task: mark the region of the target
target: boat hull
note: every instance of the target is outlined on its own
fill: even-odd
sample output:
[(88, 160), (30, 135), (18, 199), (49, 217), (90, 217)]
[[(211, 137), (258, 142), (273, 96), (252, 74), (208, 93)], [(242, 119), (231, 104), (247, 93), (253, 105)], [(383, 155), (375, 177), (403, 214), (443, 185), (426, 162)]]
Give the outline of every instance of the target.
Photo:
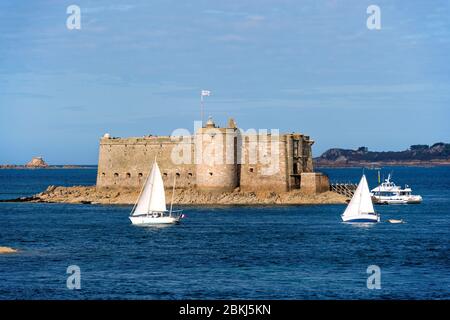
[(144, 225), (142, 226), (149, 225), (174, 224), (179, 223), (181, 219), (180, 217), (173, 217), (169, 216), (161, 217), (154, 217), (150, 215), (143, 215), (141, 216), (130, 216), (129, 218), (131, 221), (133, 225)]
[(393, 198), (395, 197), (383, 197), (373, 196), (373, 202), (376, 204), (420, 204), (422, 201), (422, 197), (418, 196), (404, 197), (399, 197)]
[(404, 223), (403, 220), (391, 219), (389, 219), (388, 222), (392, 224), (397, 224)]
[(376, 223), (380, 221), (380, 216), (376, 214), (357, 214), (359, 215), (349, 216), (342, 216), (342, 218), (343, 222), (350, 223)]
[(414, 197), (407, 200), (407, 204), (420, 204), (422, 201), (422, 197), (420, 196), (416, 196), (418, 197)]
[(402, 199), (379, 199), (375, 198), (374, 203), (377, 204), (407, 204), (407, 201)]

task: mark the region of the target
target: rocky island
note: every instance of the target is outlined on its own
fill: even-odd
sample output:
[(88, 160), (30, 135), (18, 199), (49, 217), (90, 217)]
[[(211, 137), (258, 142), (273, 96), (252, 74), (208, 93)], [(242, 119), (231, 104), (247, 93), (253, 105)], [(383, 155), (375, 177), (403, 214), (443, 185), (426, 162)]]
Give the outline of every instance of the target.
[[(225, 127), (218, 127), (211, 118), (193, 134), (180, 137), (166, 136), (152, 136), (116, 138), (107, 133), (100, 140), (96, 186), (84, 186), (64, 187), (50, 186), (43, 192), (30, 197), (11, 200), (14, 201), (108, 204), (134, 204), (139, 195), (149, 173), (150, 165), (156, 160), (160, 166), (162, 178), (167, 193), (166, 198), (171, 200), (172, 188), (176, 183), (175, 204), (192, 205), (270, 205), (305, 204), (340, 204), (346, 202), (346, 197), (331, 191), (328, 177), (323, 173), (314, 171), (312, 153), (313, 140), (303, 133), (273, 134), (265, 130), (259, 131), (245, 130), (238, 128), (234, 119), (230, 119)], [(43, 160), (38, 158), (32, 161), (29, 165), (44, 166)]]
[(91, 168), (95, 166), (92, 166), (70, 165), (50, 165), (42, 158), (44, 157), (33, 157), (28, 163), (24, 164), (0, 164), (0, 169), (78, 169)]
[[(188, 190), (177, 190), (174, 199), (174, 204), (181, 205), (294, 205), (317, 204), (345, 204), (348, 198), (340, 194), (334, 192), (328, 191), (317, 194), (308, 194), (299, 190), (286, 192), (272, 192), (268, 191), (252, 192), (241, 192), (238, 190), (231, 192), (203, 192), (193, 189)], [(126, 188), (117, 189), (103, 188), (97, 188), (94, 186), (81, 186), (67, 187), (49, 186), (45, 191), (30, 197), (26, 197), (7, 201), (48, 203), (92, 204), (119, 205), (133, 205), (136, 201), (139, 195), (139, 190)], [(166, 199), (170, 200), (172, 196), (171, 190), (166, 190)]]
[(17, 251), (18, 250), (8, 247), (0, 246), (0, 254), (7, 254), (16, 253)]
[(0, 165), (0, 169), (30, 169), (45, 168), (49, 168), (49, 166), (44, 160), (42, 157), (33, 157), (27, 164), (23, 165), (10, 164)]
[(48, 166), (48, 165), (44, 160), (42, 157), (33, 157), (32, 160), (25, 165), (28, 168), (47, 168)]

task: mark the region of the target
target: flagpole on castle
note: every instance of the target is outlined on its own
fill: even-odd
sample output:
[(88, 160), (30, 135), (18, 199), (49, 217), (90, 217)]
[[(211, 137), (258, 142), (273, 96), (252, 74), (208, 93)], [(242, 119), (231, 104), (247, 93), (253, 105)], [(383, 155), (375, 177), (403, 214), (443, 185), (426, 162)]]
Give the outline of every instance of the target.
[(203, 90), (201, 93), (201, 127), (203, 127), (203, 111), (204, 107), (203, 103), (204, 105), (203, 98)]
[(212, 93), (208, 90), (201, 90), (201, 123), (203, 128), (203, 121), (204, 105), (204, 97), (206, 96), (210, 96), (211, 94)]

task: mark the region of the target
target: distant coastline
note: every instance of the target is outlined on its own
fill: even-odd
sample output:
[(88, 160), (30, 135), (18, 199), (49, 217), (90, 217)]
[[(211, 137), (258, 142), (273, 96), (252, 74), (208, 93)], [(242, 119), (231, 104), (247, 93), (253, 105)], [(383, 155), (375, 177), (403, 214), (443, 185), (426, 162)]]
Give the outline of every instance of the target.
[(436, 143), (431, 146), (425, 145), (412, 145), (409, 149), (402, 151), (369, 151), (367, 147), (361, 147), (355, 150), (335, 148), (327, 150), (319, 157), (313, 159), (314, 166), (317, 168), (361, 167), (374, 168), (385, 166), (408, 166), (423, 167), (446, 166), (450, 165), (450, 144), (441, 143)]
[(328, 163), (323, 161), (319, 162), (314, 161), (314, 168), (350, 168), (360, 168), (362, 167), (372, 169), (376, 169), (382, 167), (398, 167), (402, 166), (419, 167), (431, 167), (446, 166), (450, 166), (450, 160), (445, 161), (409, 161), (387, 162), (372, 162), (354, 161), (344, 162), (346, 163), (329, 161)]
[(13, 169), (34, 170), (42, 170), (61, 169), (97, 169), (97, 165), (50, 165), (46, 167), (31, 167), (24, 165), (0, 165), (0, 169), (4, 169), (4, 170), (9, 169)]
[(28, 163), (24, 165), (10, 164), (0, 164), (0, 169), (34, 169), (32, 170), (39, 169), (97, 169), (97, 165), (75, 165), (71, 164), (59, 165), (48, 165), (43, 158), (44, 157), (37, 156), (39, 157), (33, 157)]

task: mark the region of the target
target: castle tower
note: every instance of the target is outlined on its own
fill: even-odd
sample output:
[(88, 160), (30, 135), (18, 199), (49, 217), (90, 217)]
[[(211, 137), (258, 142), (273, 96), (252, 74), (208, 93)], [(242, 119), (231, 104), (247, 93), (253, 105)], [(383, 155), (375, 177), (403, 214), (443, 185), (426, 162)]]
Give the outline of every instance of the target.
[(229, 128), (217, 128), (212, 118), (209, 118), (205, 126), (197, 131), (195, 135), (196, 171), (196, 182), (197, 188), (203, 191), (227, 192), (232, 191), (239, 185), (238, 150), (237, 142), (238, 130), (235, 125), (234, 121), (229, 121)]

